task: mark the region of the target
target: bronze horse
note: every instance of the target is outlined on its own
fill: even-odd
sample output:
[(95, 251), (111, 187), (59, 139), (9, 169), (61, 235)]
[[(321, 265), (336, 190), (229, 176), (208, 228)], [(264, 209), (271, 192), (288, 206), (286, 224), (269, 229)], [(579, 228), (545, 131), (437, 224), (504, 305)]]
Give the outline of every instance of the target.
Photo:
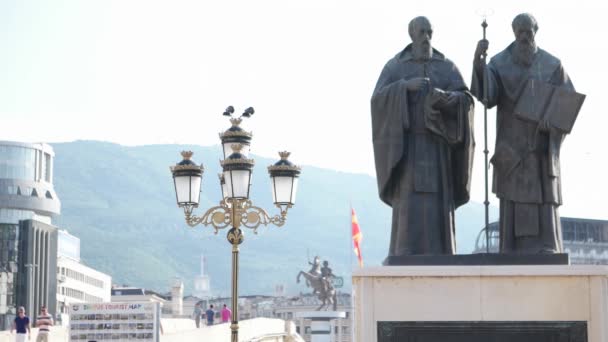
[(312, 274), (308, 272), (300, 271), (297, 277), (297, 283), (300, 283), (300, 277), (303, 275), (306, 280), (306, 285), (313, 288), (313, 295), (317, 293), (318, 299), (323, 302), (315, 311), (319, 311), (324, 308), (327, 310), (330, 304), (332, 305), (334, 311), (337, 310), (337, 298), (335, 290), (329, 281), (329, 279), (325, 279), (320, 275)]

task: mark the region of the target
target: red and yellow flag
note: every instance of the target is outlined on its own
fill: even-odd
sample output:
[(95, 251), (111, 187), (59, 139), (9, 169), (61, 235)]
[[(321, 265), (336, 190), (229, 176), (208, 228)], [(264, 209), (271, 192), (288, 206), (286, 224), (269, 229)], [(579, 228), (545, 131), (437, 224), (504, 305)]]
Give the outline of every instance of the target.
[(357, 217), (354, 209), (352, 207), (351, 210), (351, 218), (352, 232), (352, 236), (354, 247), (354, 251), (356, 255), (358, 258), (359, 266), (363, 268), (363, 262), (360, 247), (360, 243), (362, 239), (362, 234), (359, 226)]

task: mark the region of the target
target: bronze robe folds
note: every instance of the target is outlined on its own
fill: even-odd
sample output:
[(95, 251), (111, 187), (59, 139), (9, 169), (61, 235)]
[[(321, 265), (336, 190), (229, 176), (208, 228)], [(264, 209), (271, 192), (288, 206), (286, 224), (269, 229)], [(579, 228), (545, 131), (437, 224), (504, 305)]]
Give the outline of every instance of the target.
[[(371, 102), (374, 154), (380, 198), (393, 208), (393, 213), (389, 256), (428, 254), (453, 254), (455, 250), (455, 233), (454, 210), (469, 200), (470, 181), (474, 147), (473, 130), (473, 101), (456, 66), (437, 51), (433, 49), (433, 58), (424, 62), (412, 60), (410, 45), (386, 63), (377, 83)], [(429, 95), (433, 88), (458, 93), (458, 104), (453, 108), (441, 112), (429, 104)], [(404, 81), (415, 77), (428, 77), (431, 84), (429, 88), (414, 92), (407, 92)]]
[[(555, 130), (548, 132), (539, 132), (537, 124), (521, 120), (514, 115), (514, 108), (529, 78), (575, 91), (573, 86), (563, 68), (560, 60), (539, 48), (532, 65), (528, 67), (515, 63), (511, 52), (515, 44), (511, 45), (492, 58), (486, 69), (486, 83), (488, 108), (497, 107), (496, 139), (495, 152), (491, 160), (493, 167), (493, 183), (492, 190), (500, 200), (500, 251), (504, 253), (553, 253), (562, 251), (561, 228), (558, 207), (562, 203), (561, 192), (559, 153), (564, 135)], [(483, 100), (482, 76), (474, 72), (470, 91), (481, 101)]]

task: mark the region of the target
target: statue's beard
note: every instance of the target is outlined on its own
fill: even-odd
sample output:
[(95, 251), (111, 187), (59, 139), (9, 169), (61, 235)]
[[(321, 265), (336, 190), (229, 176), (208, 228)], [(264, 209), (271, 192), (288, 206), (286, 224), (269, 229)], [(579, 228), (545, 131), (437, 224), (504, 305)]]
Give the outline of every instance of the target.
[(412, 49), (413, 56), (415, 60), (422, 60), (426, 61), (431, 59), (433, 53), (432, 48), (430, 41), (424, 41), (419, 43), (413, 44), (413, 51)]
[(526, 66), (531, 66), (533, 62), (538, 49), (535, 42), (522, 42), (516, 41), (514, 47), (512, 54), (515, 63)]

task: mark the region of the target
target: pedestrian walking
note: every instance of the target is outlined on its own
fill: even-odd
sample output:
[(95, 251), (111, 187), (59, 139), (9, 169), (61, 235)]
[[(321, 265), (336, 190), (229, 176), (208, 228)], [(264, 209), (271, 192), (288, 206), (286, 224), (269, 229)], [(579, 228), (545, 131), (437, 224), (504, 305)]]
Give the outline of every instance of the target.
[(215, 313), (213, 309), (214, 307), (212, 303), (209, 307), (209, 309), (205, 311), (207, 321), (207, 325), (213, 325)]
[(226, 323), (231, 321), (231, 311), (227, 306), (225, 303), (221, 312), (222, 323)]
[(22, 306), (18, 308), (18, 314), (15, 318), (11, 326), (10, 331), (12, 335), (13, 330), (16, 330), (16, 335), (15, 342), (24, 342), (26, 338), (26, 334), (29, 340), (31, 336), (30, 321), (29, 317), (25, 315), (25, 308)]
[(197, 302), (195, 305), (195, 306), (193, 314), (197, 328), (200, 328), (200, 322), (202, 314), (201, 302)]
[(37, 339), (36, 337), (36, 342), (49, 342), (49, 330), (50, 326), (53, 326), (53, 319), (51, 315), (47, 312), (47, 307), (43, 305), (40, 310), (40, 313), (36, 319), (36, 326), (39, 329)]

